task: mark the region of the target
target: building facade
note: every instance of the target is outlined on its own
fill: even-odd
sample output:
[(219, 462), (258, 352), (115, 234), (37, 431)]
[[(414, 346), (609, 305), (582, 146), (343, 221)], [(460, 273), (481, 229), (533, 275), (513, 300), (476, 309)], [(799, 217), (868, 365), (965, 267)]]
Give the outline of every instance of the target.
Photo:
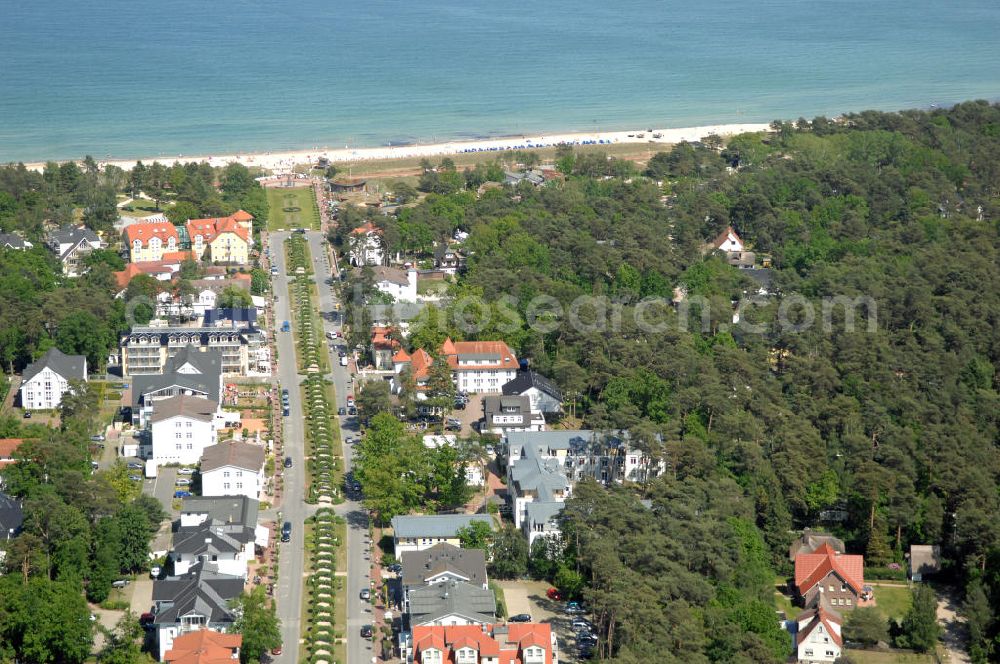
[(121, 343), (121, 365), (124, 376), (161, 373), (169, 359), (188, 346), (192, 346), (199, 351), (216, 351), (220, 353), (222, 374), (247, 375), (250, 370), (250, 344), (262, 344), (267, 341), (257, 329), (245, 329), (163, 326), (159, 327), (134, 327), (131, 332), (123, 337)]
[(26, 410), (49, 410), (59, 408), (63, 397), (70, 389), (69, 380), (87, 381), (87, 361), (85, 356), (64, 354), (56, 348), (51, 348), (39, 359), (26, 367), (22, 375), (22, 383), (20, 393), (22, 408)]
[(165, 254), (181, 251), (180, 238), (176, 227), (168, 221), (159, 222), (141, 223), (129, 225), (123, 230), (123, 243), (128, 249), (131, 263), (162, 261)]
[(219, 411), (218, 404), (206, 398), (195, 396), (182, 395), (155, 401), (152, 406), (151, 424), (152, 458), (158, 466), (170, 463), (176, 463), (188, 465), (198, 463), (206, 447), (214, 445), (216, 441), (216, 418)]
[(204, 449), (201, 459), (200, 470), (202, 485), (202, 496), (244, 496), (257, 500), (264, 487), (264, 465), (266, 455), (263, 446), (237, 441), (226, 441)]

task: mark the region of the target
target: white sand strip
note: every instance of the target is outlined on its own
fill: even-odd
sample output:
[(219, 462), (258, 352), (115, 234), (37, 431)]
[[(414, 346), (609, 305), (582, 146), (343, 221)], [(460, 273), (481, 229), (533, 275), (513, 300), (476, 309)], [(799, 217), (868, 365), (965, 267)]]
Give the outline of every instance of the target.
[[(223, 166), (235, 162), (267, 169), (275, 173), (289, 172), (297, 165), (316, 163), (321, 156), (334, 163), (410, 158), (437, 157), (472, 152), (499, 152), (515, 149), (534, 149), (566, 143), (575, 145), (637, 143), (673, 144), (683, 141), (698, 141), (709, 135), (729, 136), (749, 132), (765, 131), (770, 127), (766, 124), (726, 124), (683, 128), (606, 132), (541, 134), (468, 141), (386, 147), (330, 148), (324, 147), (307, 150), (219, 155), (207, 155), (145, 158), (140, 160), (147, 165), (155, 161), (168, 165), (191, 162), (207, 162), (213, 166)], [(113, 160), (99, 161), (101, 166), (112, 165), (131, 170), (137, 160)], [(40, 171), (44, 168), (44, 162), (25, 163), (28, 169)]]

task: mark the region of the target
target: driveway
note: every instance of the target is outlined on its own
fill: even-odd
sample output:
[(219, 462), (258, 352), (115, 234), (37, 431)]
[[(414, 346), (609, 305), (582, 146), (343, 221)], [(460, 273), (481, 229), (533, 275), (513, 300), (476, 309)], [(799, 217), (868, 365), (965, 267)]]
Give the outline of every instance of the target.
[(527, 580), (505, 581), (498, 580), (494, 582), (503, 589), (508, 616), (527, 612), (532, 618), (533, 622), (550, 624), (557, 637), (557, 646), (560, 664), (578, 661), (576, 657), (575, 636), (571, 628), (571, 617), (563, 613), (561, 603), (548, 599), (545, 594), (550, 585), (544, 582)]
[(944, 661), (953, 664), (968, 664), (971, 660), (966, 650), (967, 639), (965, 621), (958, 614), (959, 604), (954, 590), (950, 588), (936, 587), (937, 599), (937, 618), (943, 627), (943, 633), (941, 639), (945, 648), (945, 656)]
[[(160, 501), (165, 511), (173, 517), (176, 515), (172, 509), (173, 498), (173, 494), (176, 489), (174, 485), (177, 475), (177, 469), (168, 467), (159, 467), (156, 478), (148, 479), (143, 480), (143, 493), (154, 496)], [(143, 471), (137, 471), (141, 474)]]

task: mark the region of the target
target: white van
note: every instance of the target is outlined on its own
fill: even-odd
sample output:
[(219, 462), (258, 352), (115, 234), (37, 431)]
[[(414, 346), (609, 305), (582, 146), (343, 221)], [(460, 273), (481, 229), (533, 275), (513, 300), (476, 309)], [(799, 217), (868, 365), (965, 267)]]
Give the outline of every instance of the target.
[(344, 367), (347, 367), (349, 362), (349, 358), (345, 355), (345, 356), (340, 357), (340, 365)]

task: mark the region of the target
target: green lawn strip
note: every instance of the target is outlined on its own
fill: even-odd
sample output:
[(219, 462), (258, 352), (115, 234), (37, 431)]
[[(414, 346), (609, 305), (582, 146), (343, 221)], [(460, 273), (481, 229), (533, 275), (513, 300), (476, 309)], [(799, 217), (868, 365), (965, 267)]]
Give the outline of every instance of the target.
[[(303, 563), (304, 579), (311, 577), (314, 572), (313, 564), (314, 536), (315, 525), (311, 520), (307, 520), (304, 527), (304, 536)], [(300, 629), (299, 640), (304, 642), (312, 620), (310, 609), (312, 598), (308, 584), (303, 584), (302, 603), (300, 610)]]
[[(347, 662), (347, 602), (351, 599), (347, 597), (346, 576), (337, 576), (337, 591), (334, 598), (334, 622), (335, 632), (340, 631), (344, 639), (338, 639), (334, 649), (335, 662)], [(335, 531), (340, 545), (337, 549), (335, 561), (337, 570), (347, 571), (346, 523), (338, 520)]]
[(319, 213), (313, 188), (309, 186), (291, 188), (275, 187), (268, 187), (266, 191), (270, 211), (268, 225), (269, 230), (300, 228), (319, 229)]
[(874, 589), (876, 606), (885, 618), (901, 621), (909, 609), (912, 603), (912, 596), (909, 588), (900, 586), (888, 586), (871, 583)]
[(852, 649), (846, 649), (843, 654), (849, 656), (852, 662), (859, 664), (932, 664), (936, 661), (932, 654), (921, 654), (891, 650), (887, 652)]

